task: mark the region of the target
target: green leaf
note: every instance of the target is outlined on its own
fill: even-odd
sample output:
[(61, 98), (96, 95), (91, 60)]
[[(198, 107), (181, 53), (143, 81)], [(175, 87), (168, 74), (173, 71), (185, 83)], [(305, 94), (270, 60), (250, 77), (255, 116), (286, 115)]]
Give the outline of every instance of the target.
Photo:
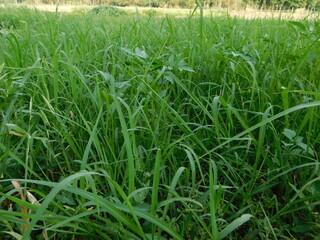
[(251, 217), (254, 217), (250, 214), (243, 214), (243, 215), (232, 222), (219, 233), (219, 239), (222, 239), (228, 235), (236, 229), (246, 222), (250, 220)]
[(289, 23), (295, 27), (298, 28), (303, 31), (306, 31), (308, 28), (306, 25), (300, 22), (296, 21), (290, 21)]
[(300, 142), (299, 142), (296, 144), (300, 147), (306, 152), (313, 156), (314, 156), (314, 153), (310, 147), (308, 147), (308, 145), (304, 143)]
[(142, 50), (138, 48), (136, 48), (135, 51), (135, 55), (144, 59), (146, 59), (148, 56), (146, 52), (144, 51), (146, 50)]
[(9, 232), (5, 231), (2, 233), (6, 233), (12, 236), (16, 239), (18, 240), (22, 240), (22, 235), (19, 234), (14, 232)]
[(62, 203), (60, 204), (66, 205), (75, 206), (76, 204), (73, 197), (71, 193), (67, 192), (63, 192), (63, 193), (57, 195), (57, 199)]
[(191, 67), (185, 66), (180, 66), (179, 69), (181, 71), (195, 72)]
[(11, 130), (13, 130), (23, 135), (26, 135), (30, 137), (30, 136), (26, 131), (19, 127), (15, 124), (11, 124), (9, 123), (5, 125)]
[(287, 138), (293, 142), (296, 135), (296, 132), (292, 130), (285, 128), (283, 132), (282, 132)]
[(316, 192), (316, 193), (320, 193), (320, 181), (315, 181), (317, 182), (314, 182), (313, 186)]

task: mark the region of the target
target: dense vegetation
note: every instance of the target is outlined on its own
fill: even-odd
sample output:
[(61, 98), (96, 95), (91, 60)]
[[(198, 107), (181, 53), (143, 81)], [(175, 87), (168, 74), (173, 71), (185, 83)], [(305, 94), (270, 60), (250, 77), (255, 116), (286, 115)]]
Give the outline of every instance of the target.
[(320, 230), (319, 221), (320, 176), (319, 163), (320, 135), (320, 21), (243, 20), (230, 18), (146, 18), (139, 16), (108, 17), (104, 14), (66, 15), (43, 13), (21, 9), (0, 11), (0, 114), (2, 118), (0, 128), (0, 239), (82, 239), (230, 239), (316, 239)]
[(242, 9), (249, 5), (258, 7), (276, 9), (282, 8), (283, 9), (302, 8), (315, 9), (319, 9), (320, 5), (320, 0), (0, 0), (0, 2), (7, 3), (18, 3), (41, 4), (78, 4), (85, 5), (83, 4), (94, 5), (102, 5), (125, 6), (134, 6), (169, 7), (192, 8), (197, 4), (203, 4), (204, 7), (209, 8), (214, 7), (218, 7), (238, 9)]

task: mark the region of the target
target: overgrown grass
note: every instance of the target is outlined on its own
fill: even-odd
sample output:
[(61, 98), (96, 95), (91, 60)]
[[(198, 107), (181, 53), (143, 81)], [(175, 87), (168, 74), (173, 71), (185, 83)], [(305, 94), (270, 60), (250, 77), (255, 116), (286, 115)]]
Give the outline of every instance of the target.
[[(6, 9), (0, 13), (0, 110), (2, 119), (0, 129), (0, 165), (1, 239), (96, 239), (315, 239), (320, 231), (319, 216), (320, 181), (319, 174), (320, 124), (320, 40), (319, 21), (242, 20), (231, 18), (158, 18), (128, 17), (114, 18), (101, 15), (61, 15), (57, 13), (44, 13), (21, 9)], [(18, 26), (7, 26), (19, 18)]]

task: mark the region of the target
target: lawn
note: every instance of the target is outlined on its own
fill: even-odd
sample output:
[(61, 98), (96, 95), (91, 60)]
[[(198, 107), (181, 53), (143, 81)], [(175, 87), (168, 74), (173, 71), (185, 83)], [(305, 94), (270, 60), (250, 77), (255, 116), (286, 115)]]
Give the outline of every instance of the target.
[(159, 17), (131, 14), (93, 11), (83, 14), (48, 13), (22, 8), (8, 8), (0, 10), (0, 239), (237, 239), (319, 239), (320, 181), (319, 156), (320, 140), (320, 20), (242, 19), (227, 16), (213, 16)]

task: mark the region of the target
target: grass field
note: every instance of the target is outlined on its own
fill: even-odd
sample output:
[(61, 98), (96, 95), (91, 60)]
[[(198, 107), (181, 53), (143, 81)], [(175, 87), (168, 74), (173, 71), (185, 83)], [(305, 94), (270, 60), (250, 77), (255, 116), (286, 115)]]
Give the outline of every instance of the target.
[[(249, 6), (244, 9), (237, 9), (217, 8), (203, 9), (203, 16), (208, 17), (233, 17), (249, 19), (273, 19), (277, 18), (287, 20), (314, 20), (319, 19), (319, 11), (313, 11), (309, 9), (297, 9), (287, 10), (281, 9), (277, 10), (273, 10), (270, 8), (258, 8), (253, 6)], [(194, 9), (174, 8), (160, 8), (140, 7), (129, 6), (125, 7), (117, 7), (129, 15), (135, 15), (137, 10), (140, 15), (144, 15), (162, 17), (166, 17), (166, 16), (179, 18), (184, 17), (188, 17), (192, 13)], [(77, 5), (65, 5), (43, 4), (0, 4), (0, 7), (26, 7), (32, 9), (36, 9), (42, 11), (66, 13), (84, 14), (92, 9), (99, 6)], [(200, 15), (199, 11), (194, 12), (195, 17)]]
[(9, 8), (0, 11), (0, 239), (247, 239), (319, 239), (320, 181), (319, 157), (320, 141), (320, 20), (286, 21), (278, 19), (261, 19), (249, 20), (226, 17), (164, 17), (160, 18), (136, 15), (115, 17), (89, 13), (83, 15), (51, 13)]

